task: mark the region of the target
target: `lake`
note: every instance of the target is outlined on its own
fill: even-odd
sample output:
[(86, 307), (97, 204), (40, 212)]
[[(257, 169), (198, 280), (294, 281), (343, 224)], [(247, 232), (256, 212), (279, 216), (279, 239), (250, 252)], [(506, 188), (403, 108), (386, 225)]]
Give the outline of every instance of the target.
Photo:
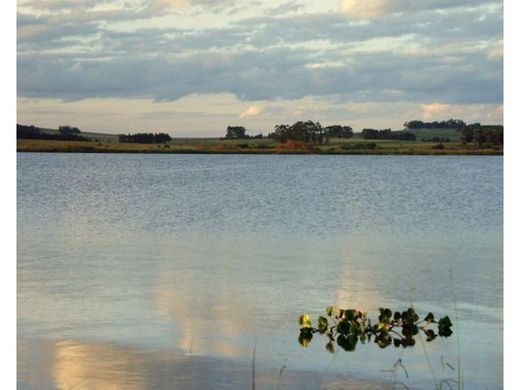
[[(433, 388), (444, 379), (457, 379), (456, 367), (459, 356), (466, 389), (498, 389), (503, 387), (503, 246), (503, 158), (478, 156), (427, 157), (423, 156), (211, 155), (51, 154), (17, 153), (17, 225), (18, 389), (209, 389), (251, 388), (253, 351), (255, 355), (255, 389), (381, 388), (401, 381), (411, 388)], [(377, 318), (379, 306), (402, 310), (412, 306), (421, 314), (449, 315), (455, 324), (453, 336), (405, 349), (360, 344), (354, 352), (327, 353), (325, 337), (315, 336), (308, 349), (298, 345), (298, 316), (306, 311), (316, 319), (330, 305), (360, 309)], [(407, 369), (390, 370), (399, 358)]]

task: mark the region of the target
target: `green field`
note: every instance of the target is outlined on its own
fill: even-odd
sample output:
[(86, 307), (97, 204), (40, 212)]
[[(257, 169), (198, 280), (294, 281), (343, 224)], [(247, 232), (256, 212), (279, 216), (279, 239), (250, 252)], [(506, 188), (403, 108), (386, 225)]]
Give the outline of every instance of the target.
[(404, 130), (407, 132), (411, 133), (415, 135), (418, 141), (425, 139), (431, 139), (435, 137), (444, 138), (448, 138), (452, 141), (460, 141), (460, 132), (455, 129), (447, 129), (441, 128), (439, 129), (418, 129)]
[(252, 140), (188, 139), (174, 139), (170, 144), (141, 144), (113, 142), (110, 138), (103, 142), (100, 137), (97, 141), (73, 141), (39, 140), (22, 139), (17, 141), (17, 151), (22, 152), (50, 152), (137, 153), (188, 153), (257, 154), (357, 154), (380, 155), (503, 155), (503, 146), (484, 146), (480, 148), (475, 144), (463, 144), (459, 142), (451, 142), (443, 144), (442, 148), (435, 142), (380, 140), (365, 140), (360, 138), (344, 139), (331, 139), (328, 144), (320, 145), (308, 149), (294, 148), (287, 148), (271, 140), (256, 139)]
[[(454, 129), (421, 129), (408, 131), (416, 135), (417, 141), (386, 140), (382, 139), (373, 140), (369, 139), (363, 139), (360, 133), (355, 133), (353, 138), (346, 139), (334, 138), (330, 139), (328, 143), (317, 145), (280, 144), (270, 138), (258, 139), (235, 139), (231, 140), (219, 138), (174, 138), (168, 144), (155, 144), (121, 143), (118, 135), (93, 132), (81, 132), (81, 136), (86, 137), (90, 141), (74, 141), (27, 139), (18, 139), (16, 149), (20, 152), (88, 152), (101, 153), (105, 152), (120, 153), (232, 153), (255, 154), (349, 154), (401, 155), (503, 155), (503, 146), (464, 144), (460, 141), (460, 133)], [(423, 140), (430, 140), (435, 137), (450, 139), (450, 142), (441, 143)], [(43, 133), (58, 134), (56, 129), (40, 129)]]

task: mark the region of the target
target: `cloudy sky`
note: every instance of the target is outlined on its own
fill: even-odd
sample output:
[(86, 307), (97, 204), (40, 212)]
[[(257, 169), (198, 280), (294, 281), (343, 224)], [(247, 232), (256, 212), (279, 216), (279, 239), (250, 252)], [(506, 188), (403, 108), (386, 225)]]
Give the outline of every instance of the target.
[(325, 124), (350, 124), (356, 132), (366, 127), (400, 129), (405, 121), (412, 119), (435, 120), (458, 118), (471, 122), (503, 123), (503, 2), (494, 0), (184, 0), (18, 0), (17, 15), (17, 122), (55, 128), (64, 124), (79, 126), (82, 130), (109, 132), (166, 131), (175, 136), (222, 136), (227, 125), (244, 125), (251, 134), (271, 132), (274, 125), (309, 119)]

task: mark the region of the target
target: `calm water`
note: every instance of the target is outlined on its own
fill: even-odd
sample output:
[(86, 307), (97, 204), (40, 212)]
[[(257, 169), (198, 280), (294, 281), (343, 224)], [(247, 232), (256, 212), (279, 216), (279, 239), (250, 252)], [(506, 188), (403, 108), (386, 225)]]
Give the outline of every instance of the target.
[[(443, 379), (458, 377), (443, 361), (456, 365), (458, 340), (466, 389), (502, 389), (502, 237), (502, 157), (437, 157), (192, 155), (18, 154), (18, 380), (20, 389), (95, 389), (100, 388), (155, 389), (251, 388), (251, 355), (256, 338), (256, 389), (341, 388), (383, 388), (393, 377), (387, 370), (401, 357), (410, 377), (398, 370), (394, 378), (413, 388), (432, 388)], [(329, 304), (357, 308), (374, 313), (380, 305), (403, 310), (412, 305), (421, 313), (447, 314), (461, 326), (454, 337), (405, 350), (362, 345), (353, 353), (328, 354), (324, 348), (326, 340), (316, 336), (308, 349), (299, 346), (297, 317), (303, 312), (320, 315)]]

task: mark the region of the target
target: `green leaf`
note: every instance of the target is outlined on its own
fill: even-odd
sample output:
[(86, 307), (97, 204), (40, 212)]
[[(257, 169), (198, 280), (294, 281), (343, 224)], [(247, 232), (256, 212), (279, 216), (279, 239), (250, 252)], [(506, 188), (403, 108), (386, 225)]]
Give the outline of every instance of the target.
[(381, 348), (385, 348), (391, 344), (392, 342), (392, 337), (386, 333), (382, 333), (376, 337), (375, 341), (379, 346)]
[(426, 341), (429, 342), (430, 342), (436, 338), (437, 336), (433, 330), (429, 329), (428, 330), (424, 330), (424, 334), (425, 333), (427, 338)]
[(403, 348), (410, 347), (415, 345), (415, 339), (411, 337), (407, 337), (403, 339), (402, 340), (402, 344)]
[(311, 339), (312, 341), (313, 336), (312, 332), (308, 331), (304, 331), (309, 328), (303, 328), (301, 332), (300, 333), (298, 340), (301, 346), (306, 348), (310, 345)]
[(389, 332), (391, 325), (385, 322), (379, 322), (376, 328), (378, 332), (382, 332), (387, 333)]
[(418, 334), (419, 328), (414, 324), (407, 323), (406, 325), (403, 325), (402, 330), (402, 334), (406, 337), (410, 337)]
[(359, 311), (351, 309), (345, 311), (345, 318), (348, 320), (354, 320), (360, 317), (361, 315), (361, 313)]
[(326, 310), (326, 314), (330, 317), (335, 316), (337, 315), (338, 311), (337, 307), (333, 306), (328, 306)]
[(361, 332), (358, 323), (355, 321), (351, 321), (349, 328), (349, 332), (350, 334), (359, 335)]
[(299, 323), (302, 328), (310, 328), (312, 327), (312, 323), (309, 315), (307, 314), (302, 314), (299, 318)]
[(453, 333), (451, 329), (450, 329), (453, 324), (452, 323), (448, 316), (444, 316), (446, 317), (441, 318), (438, 323), (438, 330), (439, 336), (444, 337), (450, 337)]
[(350, 329), (350, 322), (346, 320), (343, 320), (339, 322), (336, 329), (337, 329), (338, 333), (345, 335), (346, 335), (349, 333)]
[(413, 308), (409, 308), (407, 311), (402, 313), (403, 319), (404, 320), (408, 322), (415, 322), (419, 320), (419, 317)]
[(380, 314), (379, 318), (378, 318), (380, 322), (390, 322), (392, 315), (393, 314), (391, 310), (387, 308), (379, 308)]
[(425, 318), (424, 320), (429, 323), (434, 322), (434, 315), (430, 312)]
[(318, 319), (318, 329), (319, 333), (323, 334), (323, 333), (327, 332), (328, 328), (328, 321), (325, 317), (321, 316)]
[(354, 351), (356, 347), (356, 345), (358, 341), (358, 337), (354, 335), (345, 336), (343, 335), (339, 335), (336, 343), (346, 351)]
[(441, 318), (438, 323), (440, 327), (441, 326), (446, 327), (451, 327), (453, 325), (449, 317), (448, 316), (444, 316), (446, 317)]

